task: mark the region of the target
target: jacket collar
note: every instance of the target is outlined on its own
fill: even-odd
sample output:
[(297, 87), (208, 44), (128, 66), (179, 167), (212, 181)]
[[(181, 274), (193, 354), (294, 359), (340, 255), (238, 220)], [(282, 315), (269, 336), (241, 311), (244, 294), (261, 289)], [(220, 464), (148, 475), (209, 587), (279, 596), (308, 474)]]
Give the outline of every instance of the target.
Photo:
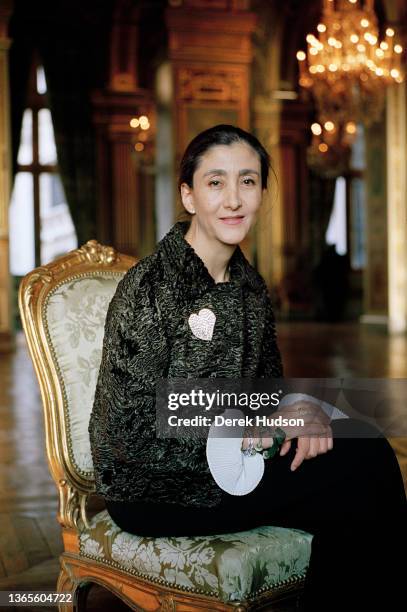
[[(175, 287), (182, 287), (188, 290), (192, 297), (197, 297), (216, 285), (215, 281), (210, 274), (203, 261), (184, 237), (190, 225), (190, 221), (178, 221), (160, 241), (157, 246), (156, 251), (160, 254), (165, 270), (171, 277)], [(247, 286), (254, 292), (262, 292), (264, 282), (261, 277), (246, 259), (238, 244), (230, 260), (230, 283), (234, 285)]]

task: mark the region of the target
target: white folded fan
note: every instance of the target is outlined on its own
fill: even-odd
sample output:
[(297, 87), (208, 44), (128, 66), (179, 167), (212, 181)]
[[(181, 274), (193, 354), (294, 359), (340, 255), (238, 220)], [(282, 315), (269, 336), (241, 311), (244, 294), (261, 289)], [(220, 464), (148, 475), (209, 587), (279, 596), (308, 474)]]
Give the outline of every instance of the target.
[[(254, 490), (264, 475), (264, 459), (262, 453), (246, 456), (241, 450), (244, 427), (239, 425), (229, 426), (224, 425), (218, 426), (212, 424), (209, 431), (206, 447), (206, 454), (208, 463), (212, 476), (220, 488), (233, 495), (245, 495)], [(302, 399), (312, 401), (319, 404), (324, 411), (332, 420), (349, 417), (333, 405), (309, 395), (300, 393), (284, 395), (278, 406), (284, 409), (284, 405), (290, 405)], [(222, 415), (226, 418), (244, 418), (243, 412), (236, 409), (226, 409)]]
[[(244, 426), (235, 425), (231, 426), (212, 424), (209, 431), (206, 447), (206, 454), (208, 463), (212, 476), (220, 488), (233, 495), (245, 495), (253, 491), (262, 478), (264, 471), (264, 459), (262, 453), (246, 456), (241, 449)], [(226, 409), (222, 415), (226, 418), (244, 418), (243, 411), (235, 409)]]

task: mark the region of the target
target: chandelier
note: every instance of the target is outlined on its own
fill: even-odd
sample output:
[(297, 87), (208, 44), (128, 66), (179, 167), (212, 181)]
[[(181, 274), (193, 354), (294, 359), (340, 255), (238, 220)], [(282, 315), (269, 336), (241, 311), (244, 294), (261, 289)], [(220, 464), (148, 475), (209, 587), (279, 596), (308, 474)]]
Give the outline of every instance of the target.
[(306, 53), (300, 49), (297, 54), (299, 65), (299, 84), (307, 90), (312, 91), (316, 104), (319, 123), (313, 125), (313, 146), (315, 154), (327, 153), (334, 145), (339, 151), (348, 149), (357, 135), (357, 124), (369, 125), (380, 118), (384, 105), (386, 87), (392, 84), (403, 82), (404, 76), (401, 66), (402, 45), (397, 42), (395, 30), (387, 26), (383, 39), (379, 41), (378, 21), (374, 9), (374, 0), (365, 0), (363, 4), (361, 0), (324, 0), (322, 20), (317, 27), (318, 35), (308, 34), (306, 38), (308, 45)]

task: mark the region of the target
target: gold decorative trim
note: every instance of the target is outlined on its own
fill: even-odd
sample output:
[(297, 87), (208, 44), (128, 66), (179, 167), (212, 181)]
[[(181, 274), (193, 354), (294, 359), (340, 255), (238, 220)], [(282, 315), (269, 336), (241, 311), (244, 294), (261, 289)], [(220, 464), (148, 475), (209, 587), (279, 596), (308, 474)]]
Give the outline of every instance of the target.
[(88, 497), (88, 493), (82, 493), (64, 479), (59, 480), (60, 512), (60, 517), (63, 525), (67, 525), (73, 527), (78, 531), (82, 531), (82, 526), (80, 523), (80, 519), (82, 520), (85, 527), (89, 529), (90, 525), (87, 519), (86, 512), (86, 502)]
[(191, 101), (209, 101), (232, 102), (236, 103), (240, 101), (243, 95), (243, 74), (239, 72), (233, 72), (229, 70), (208, 72), (202, 69), (196, 69), (180, 68), (178, 71), (178, 98)]
[(57, 518), (60, 524), (66, 528), (71, 527), (78, 531), (90, 527), (86, 515), (86, 504), (88, 497), (95, 489), (93, 473), (80, 469), (74, 458), (69, 420), (67, 416), (67, 395), (48, 326), (46, 313), (49, 299), (58, 288), (76, 278), (94, 278), (117, 275), (122, 276), (136, 263), (136, 259), (119, 253), (112, 247), (102, 245), (92, 239), (81, 247), (44, 266), (35, 269), (22, 279), (19, 289), (19, 308), (30, 354), (39, 384), (42, 399), (46, 438), (46, 449), (51, 474), (57, 486), (59, 494), (59, 512)]
[(101, 245), (95, 240), (89, 240), (87, 243), (78, 249), (78, 252), (83, 259), (83, 261), (87, 261), (91, 263), (105, 265), (113, 265), (117, 261), (119, 256), (117, 252), (113, 247)]
[(170, 595), (166, 595), (161, 598), (160, 599), (160, 612), (176, 612), (176, 605), (172, 596)]
[(24, 303), (27, 308), (29, 307), (34, 292), (40, 284), (44, 284), (51, 283), (53, 276), (51, 271), (44, 267), (36, 268), (36, 271), (32, 275), (27, 283), (26, 290), (24, 294)]

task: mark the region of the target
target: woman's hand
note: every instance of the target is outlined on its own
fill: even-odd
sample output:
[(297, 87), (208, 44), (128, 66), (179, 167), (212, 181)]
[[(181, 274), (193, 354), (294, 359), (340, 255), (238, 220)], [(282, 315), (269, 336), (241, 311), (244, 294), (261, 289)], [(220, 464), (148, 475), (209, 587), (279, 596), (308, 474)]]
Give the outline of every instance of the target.
[[(282, 426), (286, 434), (286, 439), (280, 450), (280, 455), (283, 456), (288, 452), (291, 446), (291, 439), (298, 437), (296, 455), (291, 465), (292, 472), (301, 464), (304, 459), (309, 459), (315, 457), (319, 454), (325, 453), (333, 448), (333, 437), (330, 425), (331, 420), (322, 409), (319, 404), (306, 400), (300, 400), (291, 405), (285, 406), (279, 411), (273, 413), (273, 418), (277, 418), (281, 416), (288, 419), (296, 418), (300, 418), (304, 421), (304, 425), (294, 425)], [(273, 445), (274, 437), (262, 437), (262, 447), (266, 449)], [(248, 444), (245, 438), (242, 447), (246, 449)], [(259, 438), (254, 436), (253, 443), (256, 444)]]
[[(301, 464), (304, 459), (310, 459), (317, 456), (317, 455), (325, 453), (333, 448), (333, 443), (332, 430), (329, 436), (323, 437), (299, 437), (296, 451), (296, 455), (291, 465), (291, 471), (293, 471)], [(288, 452), (291, 446), (291, 440), (286, 440), (283, 444), (280, 450), (280, 455), (283, 456)]]
[(318, 404), (308, 401), (301, 400), (283, 408), (280, 413), (287, 418), (302, 418), (304, 421), (304, 426), (300, 426), (303, 432), (299, 432), (289, 426), (284, 427), (287, 437), (280, 450), (280, 455), (283, 456), (290, 450), (292, 438), (298, 437), (296, 455), (291, 465), (292, 472), (301, 464), (304, 459), (310, 459), (333, 449), (333, 439), (332, 430), (329, 424), (330, 419)]

